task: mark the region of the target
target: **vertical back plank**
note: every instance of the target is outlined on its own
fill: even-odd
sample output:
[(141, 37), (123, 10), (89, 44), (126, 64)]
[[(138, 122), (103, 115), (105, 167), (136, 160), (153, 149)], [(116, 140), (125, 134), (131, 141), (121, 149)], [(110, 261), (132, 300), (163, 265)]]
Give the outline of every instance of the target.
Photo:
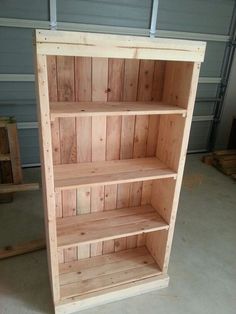
[[(57, 79), (58, 97), (58, 101), (75, 101), (74, 63), (74, 57), (57, 56)], [(75, 118), (60, 118), (59, 122), (60, 128), (60, 140), (61, 162), (63, 164), (76, 163), (77, 159), (76, 142), (76, 129)], [(62, 192), (62, 209), (63, 217), (69, 216), (76, 215), (76, 189), (65, 191)], [(77, 249), (75, 248), (64, 249), (64, 258), (65, 262), (71, 261), (77, 259)]]
[[(138, 78), (140, 61), (136, 60), (126, 59), (125, 62), (124, 74), (123, 97), (123, 101), (135, 101), (137, 98)], [(120, 155), (120, 159), (126, 159), (133, 158), (134, 133), (135, 123), (135, 116), (122, 116), (121, 142)], [(117, 206), (118, 208), (132, 206), (132, 202), (130, 205), (130, 201), (132, 184), (128, 183), (118, 185)], [(132, 248), (136, 247), (137, 239), (136, 235), (122, 239), (116, 240), (115, 245), (117, 249), (121, 249)]]
[[(138, 90), (137, 100), (142, 101), (151, 101), (152, 99), (153, 82), (155, 61), (149, 60), (141, 60), (140, 63)], [(149, 130), (150, 122), (150, 117), (146, 115), (142, 116), (136, 116), (135, 127), (134, 145), (134, 149), (133, 156), (136, 158), (142, 157), (146, 157), (148, 152), (147, 148), (149, 147), (148, 142), (148, 134), (154, 130)], [(143, 190), (144, 189), (146, 194), (146, 191), (149, 186), (147, 182), (137, 182), (139, 183), (133, 184), (133, 188), (132, 199), (137, 199), (136, 202), (137, 205), (141, 205)], [(137, 245), (140, 246), (144, 245), (145, 241), (145, 236), (140, 234), (137, 238)], [(151, 118), (151, 121), (153, 121), (153, 118)], [(154, 122), (156, 121), (154, 118)]]
[[(124, 70), (124, 59), (109, 59), (108, 64), (108, 101), (121, 101), (122, 99), (123, 88)], [(121, 116), (106, 117), (107, 128), (106, 143), (106, 160), (118, 160), (120, 157), (120, 149), (121, 127)], [(105, 187), (105, 210), (108, 210), (116, 208), (117, 192), (117, 185), (110, 185)], [(103, 246), (103, 253), (109, 253), (114, 252), (114, 239), (109, 241), (104, 241)]]
[[(107, 101), (108, 67), (108, 58), (92, 58), (92, 101)], [(92, 161), (105, 160), (106, 156), (106, 116), (96, 116), (92, 118)], [(91, 187), (91, 212), (103, 211), (104, 207), (104, 186), (100, 186), (96, 187)], [(91, 256), (96, 256), (102, 254), (102, 242), (98, 242), (100, 243), (91, 244)]]
[[(89, 57), (75, 57), (75, 94), (76, 101), (91, 101), (92, 97), (92, 59)], [(76, 117), (77, 143), (77, 162), (90, 162), (92, 159), (92, 117)], [(90, 187), (82, 187), (77, 189), (77, 214), (81, 214), (90, 213), (91, 202), (90, 200), (91, 194)], [(90, 244), (83, 244), (78, 246), (78, 259), (88, 258), (90, 255)]]
[(165, 73), (166, 65), (166, 61), (162, 61), (156, 60), (154, 66), (154, 71), (152, 87), (152, 100), (157, 101), (161, 101), (163, 96), (164, 84)]

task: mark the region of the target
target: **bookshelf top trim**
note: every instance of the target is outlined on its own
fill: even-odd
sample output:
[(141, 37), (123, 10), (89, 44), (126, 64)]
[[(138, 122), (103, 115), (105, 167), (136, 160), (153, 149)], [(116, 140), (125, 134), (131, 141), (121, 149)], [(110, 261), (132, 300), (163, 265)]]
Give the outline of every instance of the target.
[(199, 62), (203, 62), (204, 58), (206, 42), (171, 39), (130, 36), (91, 33), (44, 30), (36, 30), (36, 40), (37, 54), (54, 55), (77, 56), (103, 57), (108, 58), (146, 59), (157, 60), (182, 61)]

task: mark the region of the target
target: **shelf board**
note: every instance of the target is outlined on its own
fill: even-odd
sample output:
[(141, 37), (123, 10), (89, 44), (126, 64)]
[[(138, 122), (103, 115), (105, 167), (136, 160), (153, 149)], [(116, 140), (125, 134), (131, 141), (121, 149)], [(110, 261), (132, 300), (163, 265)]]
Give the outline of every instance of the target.
[(103, 161), (88, 163), (67, 164), (55, 165), (54, 168), (54, 181), (55, 189), (62, 190), (75, 188), (81, 186), (90, 186), (121, 183), (142, 181), (163, 178), (176, 177), (176, 173), (170, 169), (156, 157), (146, 158), (129, 159), (109, 161)]
[(83, 116), (93, 116), (104, 115), (108, 116), (121, 115), (135, 115), (174, 114), (179, 114), (186, 115), (186, 110), (180, 107), (176, 106), (170, 106), (161, 102), (143, 102), (139, 101), (133, 102), (104, 102), (94, 101), (92, 102), (54, 102), (50, 103), (50, 108), (51, 120), (54, 120), (55, 118)]
[(168, 225), (155, 210), (149, 205), (144, 205), (139, 207), (133, 207), (111, 210), (62, 218), (57, 218), (57, 225), (58, 247), (63, 248), (67, 248), (78, 245), (78, 244), (93, 243), (101, 241), (108, 240), (155, 231), (168, 229)]
[(83, 295), (93, 292), (115, 287), (127, 283), (137, 282), (150, 277), (161, 275), (161, 271), (151, 255), (145, 247), (138, 247), (140, 248), (130, 249), (119, 252), (93, 257), (82, 260), (60, 264), (59, 269), (60, 294), (62, 299)]

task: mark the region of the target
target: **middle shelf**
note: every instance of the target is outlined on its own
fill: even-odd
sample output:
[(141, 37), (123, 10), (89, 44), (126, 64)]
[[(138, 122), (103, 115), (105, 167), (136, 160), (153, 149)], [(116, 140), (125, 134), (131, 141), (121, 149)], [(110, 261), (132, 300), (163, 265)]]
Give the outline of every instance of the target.
[(127, 115), (152, 115), (159, 114), (157, 115), (168, 114), (179, 114), (186, 115), (186, 109), (179, 106), (169, 105), (163, 102), (146, 101), (120, 102), (108, 102), (94, 101), (90, 102), (89, 101), (85, 102), (50, 102), (50, 110), (51, 120), (54, 120), (56, 118), (86, 116), (95, 116), (104, 115), (108, 116)]
[(106, 240), (116, 239), (122, 237), (130, 236), (160, 230), (167, 230), (169, 226), (151, 205), (144, 205), (143, 206), (118, 209), (111, 210), (62, 218), (57, 218), (58, 247), (65, 248), (87, 243), (93, 243)]
[(102, 161), (86, 163), (80, 163), (68, 164), (54, 165), (54, 184), (56, 190), (61, 190), (72, 189), (81, 186), (90, 186), (110, 184), (116, 184), (149, 180), (164, 178), (176, 177), (176, 173), (170, 169), (156, 157), (150, 157), (148, 158), (144, 158), (128, 159), (108, 161)]

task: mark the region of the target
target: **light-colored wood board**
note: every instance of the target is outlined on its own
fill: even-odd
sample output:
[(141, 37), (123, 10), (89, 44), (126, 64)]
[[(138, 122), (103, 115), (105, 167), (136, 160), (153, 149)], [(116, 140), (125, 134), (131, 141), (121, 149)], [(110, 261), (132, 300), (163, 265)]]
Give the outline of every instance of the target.
[[(57, 84), (57, 61), (56, 56), (48, 56), (47, 58), (48, 88), (49, 100), (52, 101), (57, 101), (58, 99)], [(59, 118), (57, 118), (53, 121), (51, 121), (51, 131), (52, 143), (53, 163), (56, 164), (60, 164), (61, 162), (61, 155), (60, 148), (61, 150), (60, 139), (60, 127)], [(55, 205), (56, 217), (62, 217), (62, 197), (61, 192), (57, 192), (56, 194), (55, 192)], [(58, 262), (60, 263), (64, 262), (64, 254), (63, 250), (57, 250), (58, 254)]]
[(144, 181), (143, 183), (142, 190), (141, 203), (142, 205), (146, 205), (151, 203), (151, 198), (153, 186), (153, 182), (159, 181), (160, 180), (156, 180), (154, 181), (150, 180), (148, 181)]
[(46, 56), (40, 55), (36, 55), (36, 62), (35, 67), (36, 75), (37, 97), (37, 107), (39, 120), (40, 152), (42, 167), (42, 182), (45, 219), (47, 246), (47, 250), (49, 269), (52, 292), (54, 301), (58, 302), (60, 298), (59, 286), (57, 242), (56, 223), (55, 200), (54, 191), (53, 157), (51, 137), (49, 105), (48, 87), (47, 64)]
[[(61, 289), (62, 299), (74, 296), (86, 294), (86, 293), (98, 291), (102, 289), (116, 286), (121, 284), (126, 283), (132, 282), (140, 279), (147, 278), (151, 277), (155, 275), (162, 274), (159, 268), (155, 262), (143, 266), (137, 267), (133, 269), (129, 269), (125, 271), (116, 272), (114, 273), (93, 279), (88, 279), (82, 286), (80, 282), (63, 285), (62, 284)], [(120, 269), (117, 266), (116, 270)], [(116, 265), (112, 266), (116, 268)], [(145, 257), (144, 260), (145, 262)]]
[[(91, 214), (94, 213), (98, 213), (99, 217), (102, 213), (104, 209), (104, 186), (97, 186), (92, 188), (91, 189)], [(102, 253), (102, 242), (96, 242), (98, 243), (93, 243), (91, 246), (91, 256), (95, 256), (103, 254)]]
[[(108, 64), (108, 101), (122, 101), (123, 91), (124, 69), (124, 59), (109, 59)], [(106, 119), (107, 128), (106, 129), (106, 160), (116, 160), (120, 159), (121, 130), (121, 123), (122, 121), (120, 116), (108, 116)], [(115, 209), (117, 204), (117, 185), (106, 185), (105, 188), (105, 200), (104, 209), (106, 210)], [(114, 252), (116, 246), (114, 240), (103, 241), (103, 254), (111, 253)]]
[(68, 56), (77, 56), (88, 57), (92, 56), (98, 58), (121, 58), (132, 59), (155, 60), (184, 61), (195, 62), (202, 62), (204, 58), (204, 52), (187, 51), (182, 49), (177, 50), (176, 48), (172, 49), (168, 49), (136, 48), (131, 47), (126, 49), (119, 47), (111, 49), (107, 49), (103, 47), (97, 47), (96, 50), (92, 47), (86, 44), (82, 45), (66, 44), (42, 43), (38, 43), (37, 51), (41, 54), (51, 55)]
[(148, 130), (147, 141), (146, 156), (149, 157), (155, 156), (156, 153), (157, 141), (159, 133), (159, 126), (160, 116), (156, 115), (150, 115), (149, 117)]
[(172, 63), (167, 63), (165, 69), (165, 76), (163, 94), (163, 101), (171, 105), (175, 105), (186, 109), (188, 106), (189, 102), (188, 102), (191, 91), (191, 87), (193, 68), (193, 63), (189, 62), (174, 62)]
[(160, 230), (162, 231), (146, 234), (146, 236), (145, 243), (151, 255), (152, 255), (156, 262), (163, 271), (167, 271), (164, 267), (166, 255), (167, 247), (168, 231), (166, 230)]
[(23, 183), (19, 184), (0, 184), (0, 194), (4, 193), (21, 192), (26, 191), (30, 191), (39, 190), (39, 184), (37, 183)]
[[(147, 156), (147, 149), (149, 143), (150, 147), (150, 141), (148, 142), (148, 137), (149, 133), (154, 130), (149, 130), (149, 125), (150, 119), (148, 115), (140, 115), (135, 117), (135, 130), (134, 139), (133, 154), (133, 158), (139, 158)], [(154, 68), (155, 62), (152, 60), (141, 60), (139, 68), (139, 74), (137, 94), (137, 101), (150, 101), (152, 98), (153, 80), (154, 72)], [(130, 198), (130, 204), (141, 205), (142, 192), (143, 186), (143, 182), (137, 182), (132, 184)], [(140, 234), (142, 235), (138, 235), (136, 240), (137, 246), (145, 244), (144, 235)]]
[[(137, 97), (137, 93), (139, 73), (140, 61), (138, 60), (126, 59), (125, 61), (123, 93), (123, 101), (131, 101), (136, 104)], [(135, 121), (136, 117), (135, 115), (127, 116), (123, 115), (122, 118), (121, 143), (120, 159), (133, 158), (134, 137), (135, 127)], [(118, 186), (119, 190), (117, 207), (122, 209), (122, 203), (124, 204), (123, 206), (132, 206), (130, 203), (130, 199), (132, 196), (133, 187), (132, 189), (132, 183), (128, 184), (123, 184)], [(127, 248), (135, 248), (137, 243), (137, 236), (128, 236), (130, 237), (120, 239), (115, 241), (117, 251), (126, 249)], [(124, 189), (127, 188), (127, 190)]]
[[(163, 236), (156, 234), (148, 235), (146, 244), (150, 249), (154, 248), (152, 254), (162, 270), (166, 273), (168, 267), (176, 217), (180, 192), (189, 136), (194, 104), (195, 99), (200, 68), (200, 64), (196, 63), (192, 64), (188, 63), (181, 68), (178, 63), (173, 63), (171, 68), (168, 64), (166, 68), (164, 95), (165, 101), (173, 101), (175, 98), (176, 104), (180, 101), (185, 103), (188, 113), (186, 118), (179, 118), (175, 115), (169, 116), (167, 122), (164, 116), (160, 118), (162, 126), (160, 125), (157, 149), (157, 155), (163, 160), (176, 169), (178, 173), (174, 187), (174, 191), (170, 191), (169, 196), (167, 191), (162, 193), (159, 197), (167, 197), (166, 201), (161, 199), (158, 201), (160, 204), (160, 213), (170, 221), (170, 227), (168, 232), (161, 231)], [(152, 200), (153, 206), (159, 207), (155, 198)], [(171, 208), (165, 212), (165, 203), (168, 207), (170, 203), (172, 203)], [(155, 190), (153, 190), (153, 195), (156, 195)], [(167, 124), (171, 127), (167, 129)], [(164, 138), (164, 132), (167, 132), (165, 136)], [(182, 80), (178, 80), (180, 76)], [(172, 145), (174, 149), (170, 149)]]
[[(81, 187), (77, 189), (77, 215), (85, 214), (86, 213), (90, 213), (90, 187)], [(85, 244), (81, 244), (80, 246), (79, 244), (77, 248), (78, 252), (78, 259), (82, 259), (87, 258), (90, 256), (90, 245)]]
[(147, 144), (148, 134), (149, 116), (145, 115), (140, 115), (142, 116), (136, 116), (135, 125), (134, 145), (133, 148), (133, 157), (136, 158), (145, 157), (146, 155)]
[(92, 93), (92, 86), (91, 82), (92, 76), (92, 61), (91, 57), (86, 58), (82, 57), (76, 57), (75, 60), (75, 87), (76, 101), (91, 101)]
[[(55, 194), (55, 211), (56, 217), (61, 217), (63, 216), (62, 203), (62, 191), (56, 191)], [(58, 263), (64, 263), (64, 253), (63, 249), (60, 249), (60, 247), (57, 251), (58, 259)]]
[(151, 203), (152, 205), (165, 220), (169, 223), (171, 223), (171, 216), (172, 212), (173, 200), (176, 182), (177, 181), (172, 178), (166, 178), (168, 179), (154, 180), (153, 182), (153, 186), (152, 193), (149, 204)]
[(155, 61), (153, 77), (152, 88), (152, 94), (151, 92), (152, 100), (155, 101), (160, 101), (162, 100), (164, 85), (165, 69), (166, 65), (166, 61), (157, 61), (159, 60)]
[(22, 183), (23, 179), (22, 172), (20, 156), (20, 150), (18, 136), (17, 127), (16, 123), (8, 123), (6, 129), (7, 127), (8, 140), (9, 148), (10, 152), (11, 164), (13, 179), (14, 184), (18, 184)]
[(120, 58), (164, 60), (189, 61), (202, 62), (204, 58), (204, 54), (206, 45), (204, 42), (156, 38), (149, 38), (134, 36), (126, 36), (102, 34), (64, 32), (60, 31), (54, 32), (38, 30), (36, 31), (37, 53), (41, 54), (56, 55), (100, 57), (107, 58)]
[(95, 243), (104, 240), (116, 239), (120, 236), (121, 237), (159, 230), (168, 229), (168, 226), (165, 222), (159, 215), (156, 210), (149, 205), (144, 205), (146, 206), (123, 208), (125, 209), (118, 209), (106, 211), (99, 213), (94, 213), (81, 215), (71, 218), (58, 218), (57, 228), (58, 244), (59, 247), (68, 247), (77, 245), (79, 243)]
[(89, 308), (116, 301), (124, 299), (129, 297), (136, 296), (141, 294), (150, 292), (158, 289), (162, 289), (168, 286), (169, 280), (169, 276), (160, 274), (152, 277), (124, 284), (111, 288), (104, 289), (100, 291), (91, 293), (85, 295), (66, 299), (56, 303), (55, 309), (57, 314), (63, 314), (75, 312), (80, 310), (84, 310)]
[[(124, 208), (129, 206), (130, 189), (131, 185), (130, 183), (125, 183), (121, 184), (118, 184), (117, 187), (117, 203), (116, 205), (118, 209), (120, 208)], [(115, 247), (115, 251), (119, 251), (118, 252), (126, 249), (127, 248), (132, 248), (136, 246), (132, 245), (129, 245), (128, 239), (135, 237), (136, 239), (136, 236), (130, 236), (132, 237), (125, 238), (123, 237), (115, 240), (114, 243)]]
[(11, 245), (4, 247), (6, 248), (0, 249), (0, 260), (7, 258), (24, 254), (40, 250), (45, 249), (46, 245), (46, 243), (45, 239), (37, 239), (39, 240), (34, 240), (20, 244), (11, 246)]
[[(206, 44), (205, 42), (197, 41), (183, 40), (160, 38), (149, 38), (138, 36), (113, 35), (109, 34), (90, 33), (80, 32), (58, 31), (40, 30), (36, 30), (36, 43), (45, 42), (57, 43), (88, 44), (104, 44), (108, 49), (108, 45), (111, 48), (118, 45), (121, 47), (147, 47), (154, 48), (158, 47), (162, 48), (168, 46), (171, 48), (181, 49), (186, 48), (191, 48), (195, 51), (204, 51)], [(96, 51), (96, 45), (94, 49)]]
[(0, 161), (9, 161), (10, 159), (10, 154), (8, 153), (4, 153), (6, 154), (0, 154)]
[(117, 259), (115, 254), (107, 254), (106, 258), (96, 259), (97, 265), (93, 259), (91, 264), (87, 259), (87, 263), (82, 265), (79, 263), (69, 264), (74, 269), (69, 272), (60, 274), (60, 285), (62, 286), (80, 281), (84, 281), (110, 274), (113, 275), (115, 271), (113, 267), (114, 262), (116, 264), (116, 268), (119, 269), (119, 272), (124, 271), (128, 271), (129, 269), (138, 268), (144, 264), (153, 264), (153, 258), (147, 254), (147, 250), (144, 246), (141, 249), (131, 250), (128, 253), (127, 250), (123, 251), (122, 258), (120, 258), (119, 253)]
[[(138, 79), (139, 67), (139, 60), (131, 60), (126, 59), (125, 61), (123, 87), (123, 101), (135, 101), (137, 94)], [(123, 115), (122, 118), (121, 141), (120, 155), (120, 159), (131, 158), (133, 157), (134, 129), (135, 123), (135, 115), (127, 116)], [(129, 206), (130, 191), (132, 184), (128, 183), (119, 185), (118, 184), (117, 207), (118, 208)], [(122, 238), (115, 240), (115, 251), (121, 251), (127, 248), (136, 248), (136, 236), (130, 236), (126, 238)]]
[[(127, 250), (114, 254), (106, 254), (102, 256), (98, 256), (93, 258), (82, 261), (76, 261), (65, 263), (60, 265), (59, 268), (60, 275), (64, 275), (77, 272), (78, 269), (89, 270), (90, 268), (94, 269), (96, 267), (100, 267), (104, 265), (105, 264), (110, 264), (110, 263), (123, 261), (127, 255)], [(132, 257), (132, 258), (136, 256), (142, 256), (146, 255), (146, 249), (143, 247), (133, 250), (129, 250), (128, 255)], [(89, 264), (88, 266), (88, 262), (89, 260)]]
[(162, 102), (146, 101), (129, 102), (121, 101), (123, 102), (113, 101), (105, 102), (97, 101), (89, 102), (91, 101), (84, 102), (54, 102), (50, 103), (51, 120), (53, 120), (58, 117), (71, 117), (104, 116), (119, 116), (142, 115), (153, 115), (176, 114), (186, 115), (186, 110), (177, 106), (168, 105)]
[[(92, 59), (90, 58), (77, 57), (75, 60), (75, 95), (76, 101), (91, 101), (92, 97)], [(92, 117), (76, 117), (77, 149), (77, 162), (88, 162), (92, 161)], [(91, 212), (91, 191), (90, 187), (82, 187), (77, 189), (77, 215)], [(89, 245), (79, 245), (77, 249), (78, 251), (78, 259), (89, 258), (91, 249)]]
[[(141, 249), (138, 249), (136, 254), (136, 249), (126, 250), (123, 254), (123, 261), (120, 257), (120, 253), (113, 253), (108, 255), (91, 258), (86, 264), (82, 261), (83, 265), (79, 265), (80, 262), (77, 262), (77, 267), (81, 272), (80, 276), (76, 275), (74, 276), (70, 273), (60, 274), (60, 283), (62, 298), (66, 298), (97, 291), (110, 287), (150, 277), (161, 274), (161, 271), (145, 247)], [(110, 260), (107, 258), (110, 255)], [(116, 259), (116, 254), (119, 257)], [(92, 268), (90, 265), (91, 262)]]
[(186, 120), (184, 117), (176, 115), (169, 115), (160, 117), (159, 122), (158, 140), (156, 150), (156, 155), (172, 169), (178, 171), (179, 164), (181, 159), (180, 150), (181, 152), (181, 147), (183, 140), (184, 131)]
[[(57, 101), (58, 99), (57, 84), (57, 61), (55, 56), (48, 56), (47, 59), (48, 79), (48, 90), (50, 103), (52, 101)], [(54, 164), (58, 164), (61, 162), (60, 157), (60, 138), (59, 123), (59, 119), (54, 119), (55, 120), (51, 122), (52, 145), (53, 155), (53, 160)]]
[[(76, 215), (76, 191), (75, 189), (71, 189), (71, 190), (62, 191), (62, 213), (63, 217), (74, 216)], [(72, 261), (77, 259), (77, 248), (73, 247), (74, 248), (69, 248), (65, 250), (64, 251), (64, 260), (65, 262)]]
[[(141, 182), (136, 182), (130, 185), (130, 191), (129, 206), (139, 206), (141, 205), (142, 187), (143, 183)], [(127, 248), (135, 248), (137, 245), (138, 236), (134, 235), (136, 236), (131, 236), (127, 237)]]
[[(107, 101), (108, 83), (108, 59), (92, 58), (92, 101)], [(106, 159), (106, 116), (93, 116), (92, 119), (92, 162), (101, 161)], [(104, 185), (101, 186), (96, 186), (91, 188), (91, 212), (104, 211)], [(102, 254), (103, 245), (101, 241), (100, 243), (95, 243), (91, 245), (91, 256), (96, 256)]]
[[(73, 57), (57, 56), (57, 85), (58, 101), (75, 101), (75, 86), (74, 82), (75, 74), (75, 58)], [(76, 122), (75, 118), (60, 118), (59, 122), (60, 142), (60, 157), (61, 163), (65, 163), (68, 164), (77, 162), (76, 137)], [(63, 216), (76, 215), (76, 190), (71, 190), (69, 191), (63, 191), (62, 196), (62, 212)], [(77, 259), (77, 248), (70, 248), (64, 251), (64, 260), (66, 261), (73, 260)]]
[(55, 189), (71, 189), (80, 186), (90, 186), (121, 183), (134, 182), (169, 177), (176, 177), (176, 173), (168, 168), (164, 163), (160, 162), (158, 158), (148, 158), (126, 159), (122, 160), (100, 161), (89, 163), (54, 165), (55, 181)]
[[(116, 208), (117, 198), (117, 185), (106, 185), (105, 188), (105, 195), (104, 210), (111, 210)], [(104, 242), (103, 243), (103, 254), (106, 254), (114, 252), (115, 248), (114, 240), (109, 240)]]

